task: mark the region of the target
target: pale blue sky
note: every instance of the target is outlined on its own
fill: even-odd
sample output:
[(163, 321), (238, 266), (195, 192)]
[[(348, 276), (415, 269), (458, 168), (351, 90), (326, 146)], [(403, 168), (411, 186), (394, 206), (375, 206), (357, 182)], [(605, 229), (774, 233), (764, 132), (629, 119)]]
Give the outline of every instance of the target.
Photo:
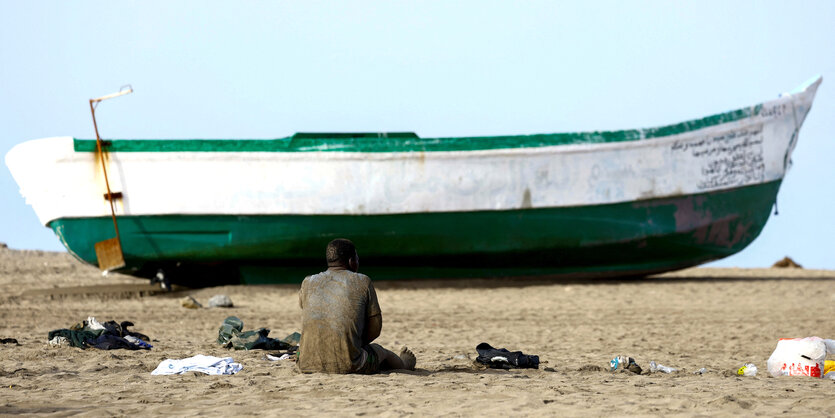
[[(422, 136), (492, 135), (617, 129), (656, 126), (704, 116), (769, 100), (816, 75), (825, 76), (793, 157), (794, 164), (778, 196), (780, 216), (772, 216), (760, 237), (746, 250), (714, 265), (763, 267), (788, 254), (806, 267), (835, 269), (835, 163), (835, 1), (776, 2), (772, 1), (525, 2), (451, 1), (411, 2), (92, 2), (0, 1), (0, 6), (0, 156), (24, 140), (50, 136), (94, 137), (87, 100), (131, 83), (137, 93), (102, 104), (97, 112), (103, 138), (277, 138), (299, 131), (413, 131)], [(63, 249), (50, 230), (40, 225), (5, 167), (0, 168), (0, 241), (14, 248)]]

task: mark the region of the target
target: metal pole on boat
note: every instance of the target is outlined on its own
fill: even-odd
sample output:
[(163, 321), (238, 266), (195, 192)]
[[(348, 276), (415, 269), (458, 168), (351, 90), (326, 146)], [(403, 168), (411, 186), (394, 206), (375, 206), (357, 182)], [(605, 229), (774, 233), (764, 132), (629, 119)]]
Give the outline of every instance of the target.
[(111, 192), (104, 155), (104, 145), (99, 134), (95, 114), (95, 109), (100, 102), (109, 99), (132, 93), (132, 86), (128, 85), (122, 87), (119, 92), (114, 93), (89, 100), (96, 138), (97, 153), (99, 157), (103, 172), (107, 193), (104, 198), (109, 202), (116, 237), (111, 239), (98, 242), (95, 245), (95, 250), (100, 269), (105, 273), (125, 266), (124, 256), (122, 250), (119, 231), (115, 213), (114, 200), (120, 193), (115, 195)]

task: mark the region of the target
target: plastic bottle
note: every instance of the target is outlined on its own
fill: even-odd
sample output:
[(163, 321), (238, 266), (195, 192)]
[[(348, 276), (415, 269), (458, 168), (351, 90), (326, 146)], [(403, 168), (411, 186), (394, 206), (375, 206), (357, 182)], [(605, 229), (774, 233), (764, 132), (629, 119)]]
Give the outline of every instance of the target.
[(756, 376), (758, 370), (756, 366), (755, 365), (751, 363), (747, 363), (742, 366), (742, 367), (738, 369), (737, 374), (741, 376), (746, 376), (751, 377)]
[(655, 372), (673, 373), (678, 371), (678, 369), (673, 368), (666, 366), (655, 363), (657, 362), (651, 361), (649, 365), (650, 365), (650, 371), (654, 373)]

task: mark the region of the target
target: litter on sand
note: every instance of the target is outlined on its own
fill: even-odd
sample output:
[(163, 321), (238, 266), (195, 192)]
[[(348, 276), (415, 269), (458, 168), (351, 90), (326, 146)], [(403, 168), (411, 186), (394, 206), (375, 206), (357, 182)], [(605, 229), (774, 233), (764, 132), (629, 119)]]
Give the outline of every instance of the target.
[[(224, 294), (220, 294), (211, 297), (208, 301), (208, 308), (230, 308), (234, 307), (233, 303), (230, 297)], [(180, 299), (181, 306), (188, 309), (199, 309), (203, 308), (203, 305), (190, 295)]]
[(508, 369), (513, 368), (538, 368), (540, 361), (538, 355), (528, 355), (521, 352), (522, 351), (511, 352), (504, 348), (496, 349), (486, 343), (481, 343), (475, 348), (479, 355), (475, 361), (490, 368)]
[(642, 369), (637, 363), (634, 358), (627, 356), (620, 355), (615, 357), (609, 361), (610, 371), (614, 371), (623, 370), (631, 372), (637, 374), (641, 374)]
[(756, 376), (758, 369), (753, 363), (747, 363), (740, 367), (737, 371), (737, 375), (741, 376), (752, 377)]
[(182, 374), (188, 372), (198, 372), (210, 375), (230, 375), (235, 374), (243, 368), (241, 364), (234, 362), (233, 358), (229, 357), (224, 358), (201, 355), (195, 355), (195, 356), (183, 359), (167, 359), (161, 362), (156, 369), (151, 372), (152, 375), (167, 375)]
[(188, 309), (198, 309), (202, 308), (202, 304), (199, 303), (196, 299), (191, 296), (186, 296), (180, 300), (181, 306)]
[(292, 355), (289, 353), (284, 353), (279, 356), (275, 356), (270, 354), (265, 354), (265, 358), (270, 361), (277, 361), (291, 359)]
[(655, 372), (672, 373), (678, 372), (678, 369), (666, 366), (659, 364), (654, 361), (650, 361), (649, 365), (650, 367), (650, 372), (655, 373)]
[(211, 308), (230, 308), (234, 306), (232, 301), (230, 297), (224, 294), (220, 294), (211, 297), (208, 302), (208, 306)]
[(835, 340), (813, 336), (802, 338), (785, 338), (779, 340), (775, 349), (767, 362), (767, 370), (773, 377), (790, 376), (803, 376), (835, 379), (835, 374), (826, 367), (826, 354), (835, 354)]

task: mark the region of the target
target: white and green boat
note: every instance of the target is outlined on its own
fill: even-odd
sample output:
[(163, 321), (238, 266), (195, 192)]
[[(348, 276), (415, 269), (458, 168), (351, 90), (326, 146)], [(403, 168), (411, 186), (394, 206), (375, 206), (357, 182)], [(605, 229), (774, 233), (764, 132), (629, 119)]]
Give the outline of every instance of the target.
[[(120, 272), (148, 278), (163, 270), (174, 281), (208, 284), (219, 278), (247, 283), (295, 282), (322, 268), (325, 244), (336, 236), (352, 239), (360, 250), (362, 270), (376, 279), (552, 275), (609, 276), (642, 275), (687, 267), (735, 254), (753, 241), (766, 224), (801, 128), (822, 79), (818, 78), (773, 101), (664, 127), (621, 131), (485, 137), (422, 138), (412, 133), (301, 133), (273, 140), (113, 140), (105, 142), (105, 161), (111, 190), (117, 195), (115, 210), (126, 265)], [(85, 262), (96, 265), (95, 243), (113, 237), (111, 214), (95, 140), (61, 137), (33, 140), (15, 146), (5, 159), (25, 198), (44, 225), (51, 228), (70, 253)]]

